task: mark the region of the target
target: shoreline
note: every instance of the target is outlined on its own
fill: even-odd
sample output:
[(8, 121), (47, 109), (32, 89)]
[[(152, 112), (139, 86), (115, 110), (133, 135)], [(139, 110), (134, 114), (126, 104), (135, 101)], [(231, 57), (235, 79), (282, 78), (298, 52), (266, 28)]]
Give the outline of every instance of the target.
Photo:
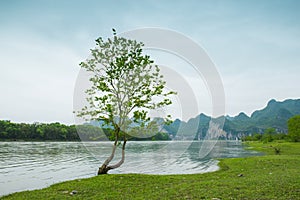
[[(265, 155), (245, 158), (228, 158), (218, 159), (219, 171), (198, 174), (178, 175), (155, 175), (133, 174), (112, 174), (82, 179), (77, 179), (69, 181), (57, 183), (46, 188), (39, 190), (26, 191), (15, 193), (0, 197), (2, 199), (17, 199), (24, 195), (29, 195), (29, 197), (34, 199), (46, 197), (59, 197), (63, 198), (72, 197), (69, 193), (65, 194), (61, 190), (72, 192), (71, 187), (79, 193), (74, 195), (79, 198), (88, 198), (104, 194), (96, 190), (104, 184), (108, 184), (112, 187), (117, 185), (124, 193), (127, 184), (133, 185), (140, 188), (137, 179), (142, 182), (146, 181), (150, 184), (158, 185), (168, 191), (166, 195), (169, 198), (173, 198), (172, 194), (180, 189), (171, 184), (173, 187), (165, 187), (170, 183), (174, 182), (186, 189), (191, 190), (192, 186), (196, 184), (200, 181), (199, 186), (203, 187), (213, 181), (217, 185), (210, 185), (215, 192), (215, 196), (209, 196), (213, 193), (206, 191), (208, 196), (204, 195), (205, 197), (214, 198), (224, 198), (224, 194), (222, 195), (223, 188), (221, 182), (235, 191), (233, 197), (237, 198), (248, 197), (247, 195), (254, 196), (253, 199), (258, 198), (258, 194), (263, 195), (259, 197), (264, 198), (268, 196), (268, 198), (278, 198), (276, 190), (279, 190), (277, 181), (280, 177), (282, 182), (286, 182), (288, 188), (299, 188), (297, 180), (294, 180), (295, 174), (289, 174), (288, 178), (286, 173), (281, 174), (282, 168), (279, 171), (280, 165), (274, 167), (274, 162), (282, 161), (285, 165), (287, 171), (291, 166), (291, 172), (299, 172), (298, 166), (300, 162), (299, 153), (300, 147), (300, 143), (269, 143), (265, 144), (254, 142), (245, 142), (247, 149), (265, 152)], [(263, 187), (267, 187), (267, 190), (258, 191), (252, 195), (247, 188), (241, 187), (248, 178), (253, 179), (248, 186), (256, 188), (255, 182)], [(147, 192), (136, 192), (141, 197), (156, 198), (155, 193), (147, 193), (152, 189), (144, 185)], [(287, 196), (282, 195), (282, 199), (289, 198), (294, 198), (299, 195), (300, 191), (296, 190), (290, 190)], [(266, 185), (261, 183), (266, 181), (266, 175), (269, 179), (272, 174), (276, 174), (276, 172), (281, 175), (270, 183)], [(280, 145), (282, 149), (282, 155), (273, 155), (273, 151), (272, 146)], [(113, 191), (109, 186), (105, 191), (104, 195), (110, 196)], [(262, 164), (262, 169), (255, 169)], [(197, 199), (193, 194), (190, 199)], [(125, 193), (129, 195), (128, 199), (131, 199), (132, 195)], [(268, 170), (268, 173), (260, 173)], [(174, 186), (178, 190), (172, 190)], [(290, 167), (287, 163), (292, 162)], [(237, 192), (235, 188), (240, 188)], [(259, 172), (252, 173), (254, 170)], [(86, 186), (91, 184), (94, 186)], [(266, 194), (268, 190), (270, 194)], [(87, 194), (86, 190), (90, 191)], [(118, 198), (118, 195), (113, 197)], [(298, 167), (294, 169), (295, 165)], [(251, 176), (247, 173), (253, 174)], [(150, 196), (152, 194), (155, 196)]]

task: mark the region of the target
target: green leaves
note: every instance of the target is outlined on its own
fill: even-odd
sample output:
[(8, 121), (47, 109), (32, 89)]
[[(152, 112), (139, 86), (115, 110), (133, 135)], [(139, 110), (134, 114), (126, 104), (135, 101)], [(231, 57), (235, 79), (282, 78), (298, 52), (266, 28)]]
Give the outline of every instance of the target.
[(294, 142), (300, 142), (300, 115), (297, 115), (293, 117), (288, 120), (288, 135), (290, 139)]
[[(108, 38), (105, 42), (100, 36), (96, 41), (96, 48), (91, 49), (91, 57), (85, 61), (80, 63), (80, 66), (93, 74), (90, 80), (92, 86), (86, 92), (88, 105), (78, 112), (78, 116), (88, 116), (92, 119), (101, 119), (109, 123), (118, 127), (130, 126), (130, 123), (139, 123), (142, 127), (150, 121), (149, 110), (163, 107), (172, 103), (168, 96), (176, 94), (172, 91), (166, 92), (165, 88), (166, 82), (165, 82), (158, 66), (152, 64), (155, 62), (147, 55), (143, 55), (142, 47), (145, 45), (143, 43), (117, 36), (113, 28), (113, 38)], [(170, 120), (170, 116), (167, 116), (166, 121)]]

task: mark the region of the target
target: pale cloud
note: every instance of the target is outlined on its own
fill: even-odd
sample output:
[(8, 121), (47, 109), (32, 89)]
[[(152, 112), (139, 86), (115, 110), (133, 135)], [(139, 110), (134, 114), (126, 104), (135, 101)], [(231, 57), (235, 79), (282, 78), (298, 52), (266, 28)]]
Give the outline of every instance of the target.
[(73, 90), (77, 74), (79, 70), (79, 62), (83, 59), (75, 52), (66, 46), (52, 42), (47, 41), (37, 37), (25, 37), (7, 36), (2, 35), (1, 40), (1, 71), (0, 78), (1, 82), (0, 86), (1, 96), (0, 102), (1, 108), (1, 119), (13, 119), (17, 121), (33, 122), (36, 121), (63, 121), (66, 123), (73, 123), (72, 106), (72, 100)]

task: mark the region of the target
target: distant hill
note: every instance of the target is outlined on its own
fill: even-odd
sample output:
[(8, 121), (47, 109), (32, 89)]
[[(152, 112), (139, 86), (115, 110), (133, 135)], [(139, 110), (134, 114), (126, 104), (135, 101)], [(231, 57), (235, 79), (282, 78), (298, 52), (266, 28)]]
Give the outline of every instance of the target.
[[(263, 133), (265, 129), (270, 128), (270, 127), (274, 128), (279, 132), (283, 133), (287, 133), (287, 122), (290, 117), (300, 114), (300, 99), (294, 100), (290, 99), (282, 102), (279, 102), (275, 100), (270, 100), (265, 108), (253, 112), (251, 116), (247, 116), (246, 114), (242, 112), (238, 115), (234, 117), (226, 116), (221, 117), (224, 121), (224, 125), (223, 129), (226, 133), (226, 137), (227, 139), (239, 137), (250, 134), (255, 133)], [(166, 132), (167, 132), (173, 137), (180, 137), (180, 135), (184, 135), (181, 137), (189, 138), (193, 137), (198, 138), (204, 138), (210, 123), (211, 117), (201, 114), (196, 117), (191, 119), (187, 122), (181, 121), (177, 119), (171, 124), (165, 127)], [(197, 126), (197, 130), (191, 130), (196, 128)]]
[[(210, 122), (220, 120), (224, 121), (223, 131), (221, 131), (221, 139), (234, 139), (243, 137), (243, 136), (255, 133), (264, 133), (265, 130), (269, 128), (275, 128), (277, 132), (283, 133), (287, 133), (287, 122), (289, 118), (296, 115), (300, 115), (300, 99), (293, 100), (289, 99), (281, 102), (274, 100), (269, 101), (266, 107), (260, 110), (257, 110), (249, 116), (242, 112), (233, 117), (229, 116), (222, 116), (214, 119), (202, 113), (195, 117), (190, 119), (186, 122), (176, 119), (172, 124), (164, 126), (162, 131), (156, 135), (149, 138), (139, 138), (131, 137), (130, 140), (167, 140), (175, 138), (176, 139), (204, 139), (209, 128)], [(45, 124), (41, 123), (28, 124), (22, 123), (15, 123), (5, 120), (0, 120), (0, 140), (14, 140), (37, 141), (49, 140), (60, 141), (76, 141), (80, 140), (89, 141), (96, 141), (107, 140), (107, 138), (114, 139), (109, 129), (112, 127), (105, 125), (103, 127), (103, 121), (94, 121), (81, 125), (72, 125), (70, 126), (58, 123)], [(98, 129), (99, 126), (104, 129)], [(80, 139), (78, 133), (80, 133)]]

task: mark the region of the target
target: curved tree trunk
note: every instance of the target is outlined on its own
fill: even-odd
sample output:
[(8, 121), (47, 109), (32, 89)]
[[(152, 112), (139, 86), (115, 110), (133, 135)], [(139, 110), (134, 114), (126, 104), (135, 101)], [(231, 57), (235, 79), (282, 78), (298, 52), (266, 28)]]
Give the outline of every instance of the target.
[(118, 168), (119, 167), (124, 163), (125, 157), (125, 149), (126, 141), (123, 142), (122, 151), (122, 155), (121, 160), (117, 163), (113, 165), (108, 166), (109, 170), (112, 169)]
[(118, 138), (119, 130), (121, 129), (117, 129), (116, 134), (114, 145), (110, 157), (106, 159), (104, 163), (103, 163), (101, 167), (99, 167), (98, 171), (98, 175), (105, 174), (110, 170), (113, 169), (120, 167), (124, 162), (125, 158), (125, 150), (126, 140), (125, 133), (124, 135), (124, 139), (122, 147), (122, 155), (121, 160), (117, 163), (113, 165), (109, 165), (109, 164), (112, 160), (114, 157), (118, 142)]
[(110, 163), (114, 156), (116, 148), (117, 148), (117, 144), (115, 141), (115, 144), (114, 144), (112, 152), (109, 158), (106, 159), (104, 163), (103, 163), (101, 167), (99, 167), (98, 174), (98, 175), (103, 174), (107, 174), (108, 170), (109, 172), (108, 165)]

